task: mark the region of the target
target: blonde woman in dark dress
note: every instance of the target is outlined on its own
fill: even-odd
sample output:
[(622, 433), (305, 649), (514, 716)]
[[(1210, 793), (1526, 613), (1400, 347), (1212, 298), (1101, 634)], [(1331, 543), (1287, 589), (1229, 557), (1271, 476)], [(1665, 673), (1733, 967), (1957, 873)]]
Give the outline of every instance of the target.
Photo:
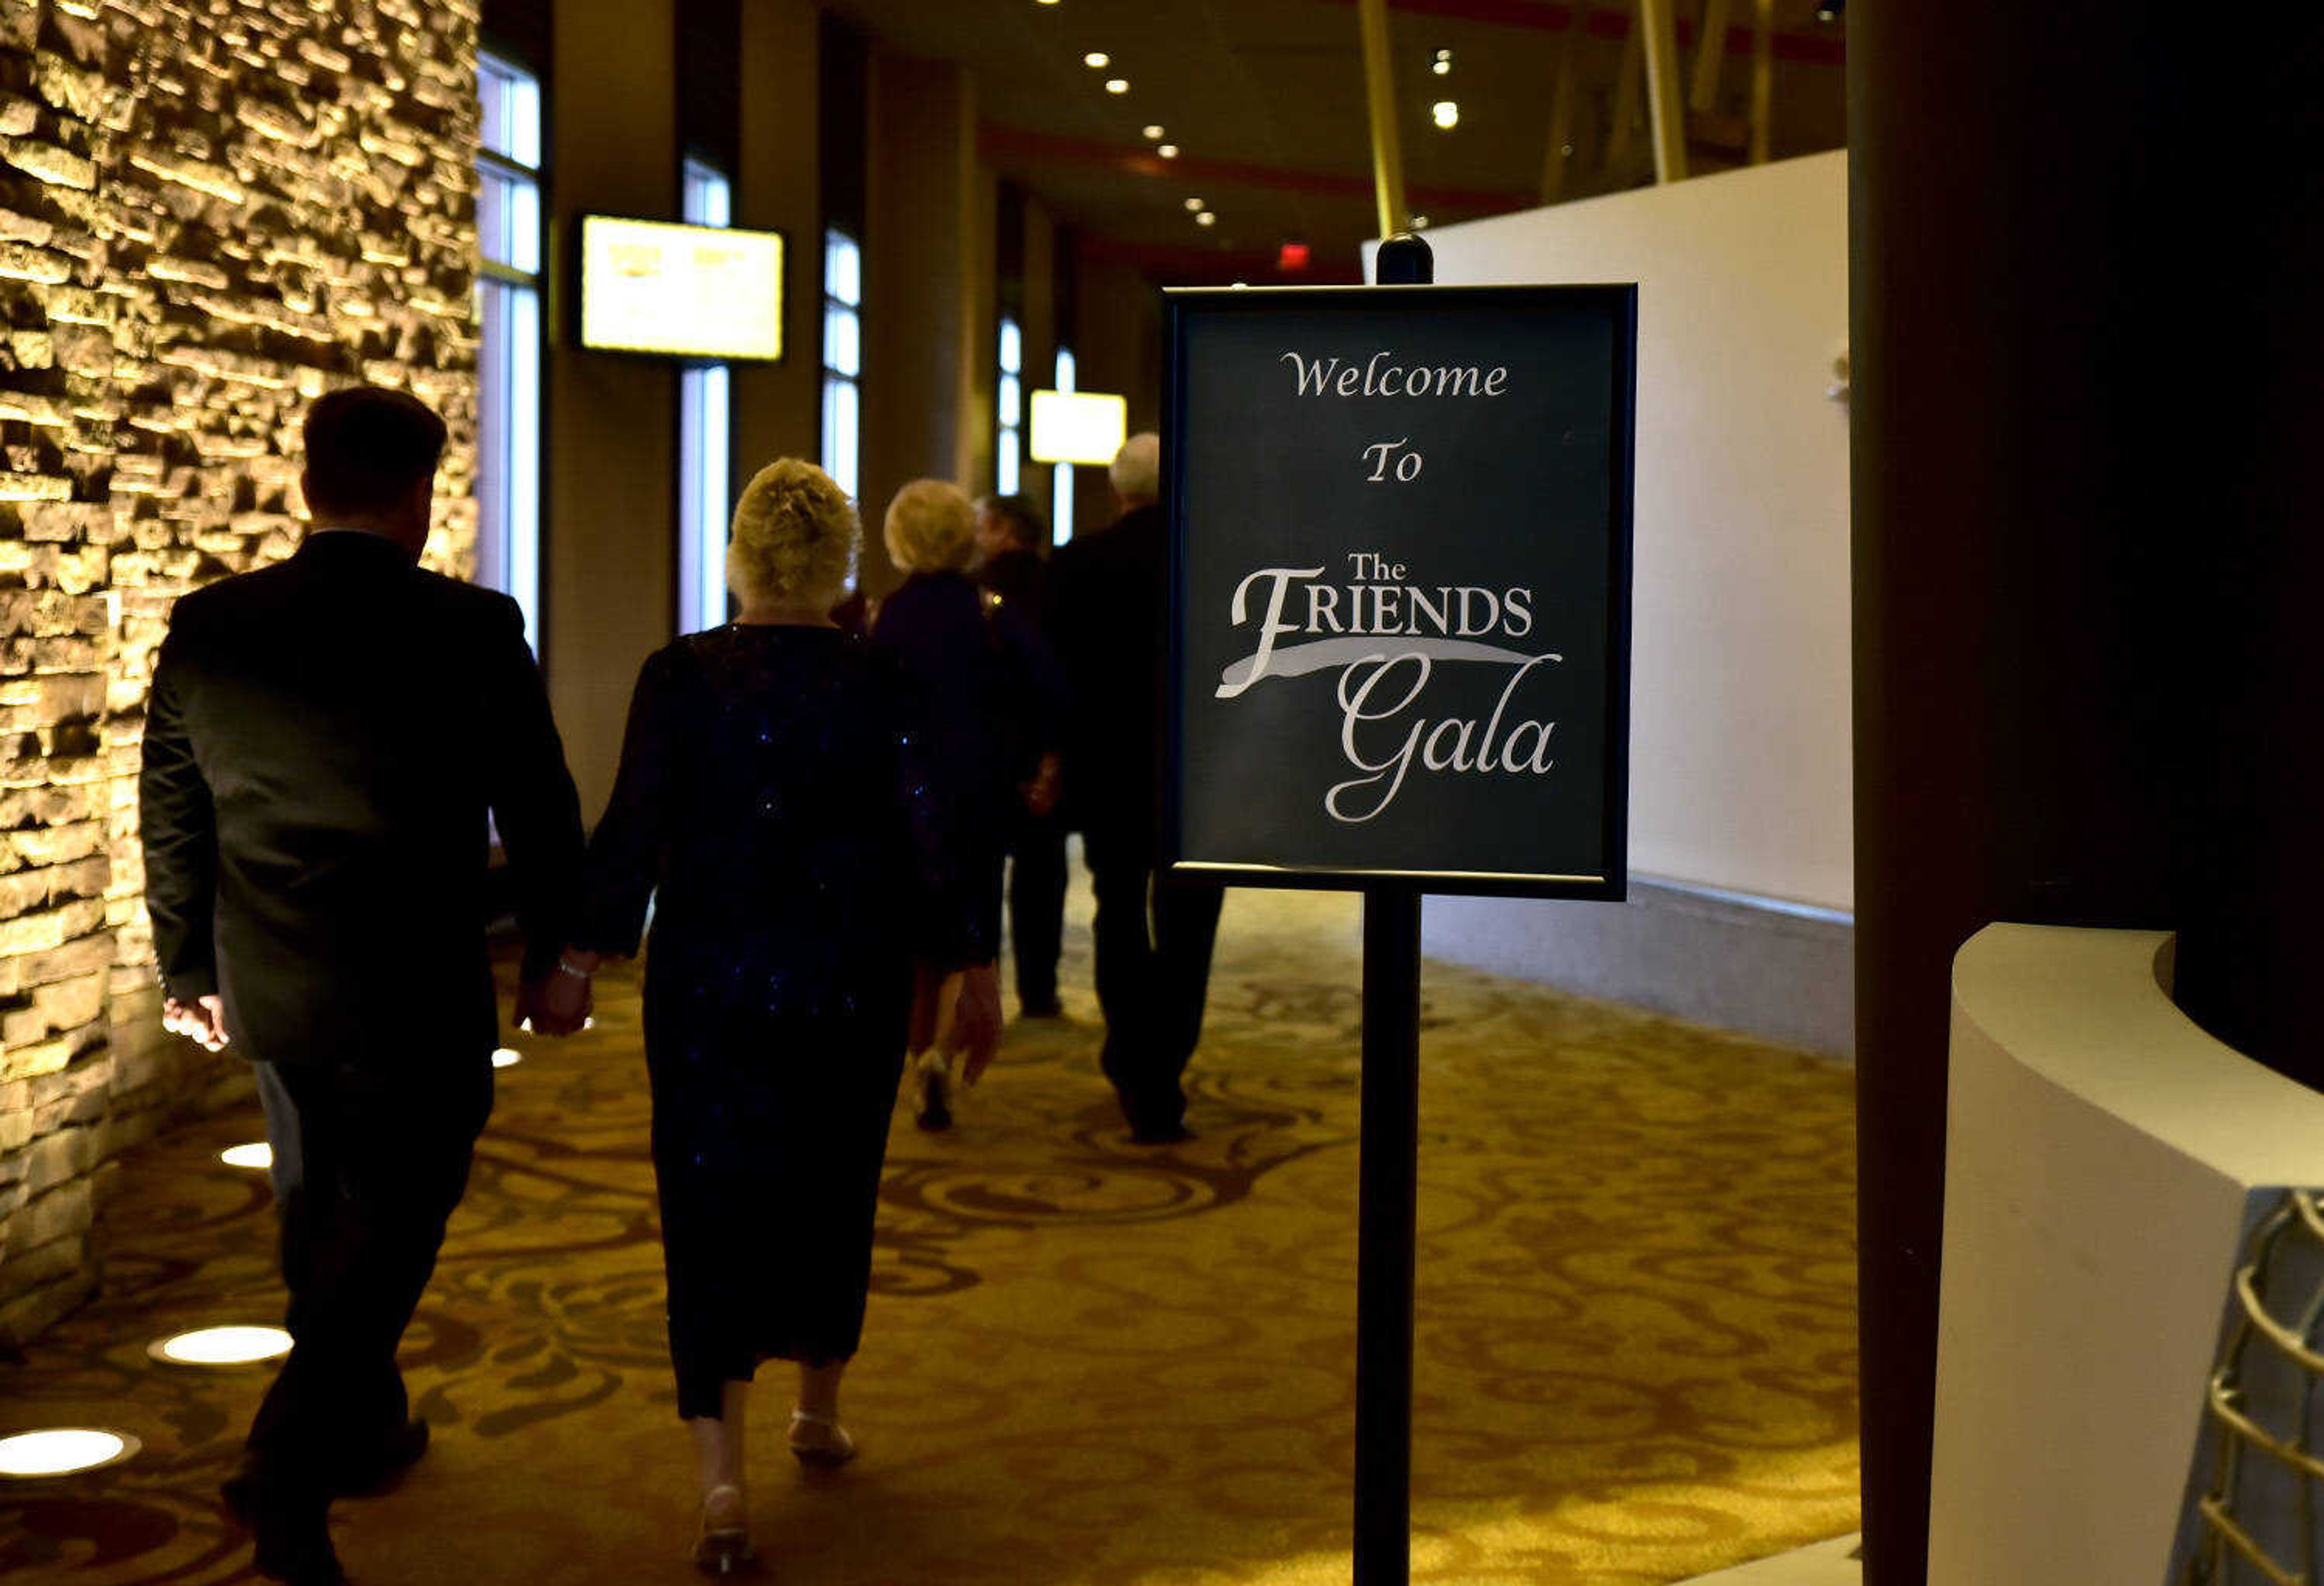
[(751, 1560), (742, 1459), (744, 1404), (754, 1367), (770, 1358), (798, 1363), (788, 1446), (802, 1462), (842, 1464), (855, 1450), (838, 1416), (837, 1390), (863, 1325), (880, 1168), (901, 1070), (917, 964), (941, 984), (948, 1045), (962, 1052), (965, 1075), (980, 1073), (997, 1045), (1000, 1014), (982, 879), (962, 869), (950, 788), (923, 760), (913, 697), (893, 658), (830, 622), (860, 538), (855, 511), (834, 482), (810, 464), (785, 458), (752, 479), (733, 516), (727, 574), (742, 606), (737, 622), (667, 646), (645, 662), (633, 697), (615, 789), (592, 843), (588, 922), (574, 958), (634, 954), (652, 900), (643, 1013), (679, 1413), (692, 1430), (703, 1492), (696, 1562), (723, 1575)]

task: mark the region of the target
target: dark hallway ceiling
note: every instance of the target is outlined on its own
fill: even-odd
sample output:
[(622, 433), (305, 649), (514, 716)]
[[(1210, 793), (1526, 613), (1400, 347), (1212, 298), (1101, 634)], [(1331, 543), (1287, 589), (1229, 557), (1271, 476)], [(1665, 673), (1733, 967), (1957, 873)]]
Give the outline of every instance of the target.
[[(1356, 4), (1346, 0), (840, 0), (833, 6), (893, 50), (964, 62), (976, 78), (984, 159), (1082, 233), (1090, 247), (1133, 259), (1159, 281), (1274, 278), (1277, 244), (1299, 239), (1313, 248), (1311, 278), (1354, 280), (1356, 247), (1377, 231)], [(1636, 6), (1526, 0), (1391, 0), (1391, 38), (1410, 207), (1435, 225), (1540, 205), (1552, 163), (1560, 200), (1618, 190), (1654, 180), (1641, 68), (1630, 64)], [(1772, 153), (1776, 159), (1834, 147), (1844, 142), (1843, 24), (1816, 20), (1816, 0), (1775, 0)], [(1753, 67), (1750, 0), (1677, 0), (1683, 95), (1695, 75), (1706, 7), (1726, 23), (1712, 108), (1689, 115), (1690, 175), (1743, 163)], [(1563, 51), (1571, 51), (1565, 153), (1550, 150)], [(1458, 124), (1439, 131), (1430, 108), (1440, 98), (1458, 103)], [(1612, 135), (1617, 111), (1628, 100), (1636, 106), (1627, 139)], [(1187, 205), (1199, 198), (1218, 217), (1202, 227)], [(1430, 69), (1439, 50), (1452, 51), (1448, 74)], [(1102, 70), (1083, 64), (1091, 50), (1111, 57)], [(1128, 93), (1105, 90), (1111, 77), (1128, 79)], [(1156, 154), (1160, 142), (1180, 150), (1175, 160)]]

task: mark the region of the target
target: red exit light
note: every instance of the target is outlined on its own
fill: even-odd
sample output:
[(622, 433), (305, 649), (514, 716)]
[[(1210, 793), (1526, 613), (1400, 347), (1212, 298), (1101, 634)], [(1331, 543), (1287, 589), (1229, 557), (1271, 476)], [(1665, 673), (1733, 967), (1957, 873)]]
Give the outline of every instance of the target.
[(1309, 245), (1303, 242), (1284, 242), (1278, 249), (1277, 268), (1279, 272), (1294, 272), (1305, 270), (1309, 265), (1310, 253)]

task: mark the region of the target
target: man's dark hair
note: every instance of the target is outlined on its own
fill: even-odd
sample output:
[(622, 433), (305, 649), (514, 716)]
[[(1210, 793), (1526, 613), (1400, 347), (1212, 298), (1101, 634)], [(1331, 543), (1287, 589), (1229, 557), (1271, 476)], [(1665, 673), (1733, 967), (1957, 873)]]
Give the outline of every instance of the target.
[(447, 436), (445, 422), (422, 401), (403, 392), (372, 385), (333, 390), (310, 407), (303, 425), (307, 497), (313, 514), (367, 514), (400, 506), (417, 483), (433, 476)]
[(986, 495), (978, 504), (1001, 520), (1008, 527), (1011, 539), (1019, 549), (1038, 549), (1047, 544), (1047, 533), (1046, 522), (1035, 500), (1028, 494)]

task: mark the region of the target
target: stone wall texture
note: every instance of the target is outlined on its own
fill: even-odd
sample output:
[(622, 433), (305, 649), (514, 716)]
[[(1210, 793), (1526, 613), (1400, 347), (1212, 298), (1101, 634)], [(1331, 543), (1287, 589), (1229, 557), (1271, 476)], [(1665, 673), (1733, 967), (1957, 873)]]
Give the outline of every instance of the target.
[(116, 1156), (177, 1116), (247, 1085), (239, 1065), (160, 1035), (137, 840), (134, 773), (151, 664), (176, 597), (191, 586), (285, 556), (299, 540), (298, 428), (318, 394), (357, 380), (407, 387), (442, 411), (452, 429), (429, 561), (450, 571), (471, 566), (475, 530), (475, 6), (474, 0), (0, 0), (0, 1347), (26, 1339), (86, 1296), (101, 1272), (95, 1225)]

